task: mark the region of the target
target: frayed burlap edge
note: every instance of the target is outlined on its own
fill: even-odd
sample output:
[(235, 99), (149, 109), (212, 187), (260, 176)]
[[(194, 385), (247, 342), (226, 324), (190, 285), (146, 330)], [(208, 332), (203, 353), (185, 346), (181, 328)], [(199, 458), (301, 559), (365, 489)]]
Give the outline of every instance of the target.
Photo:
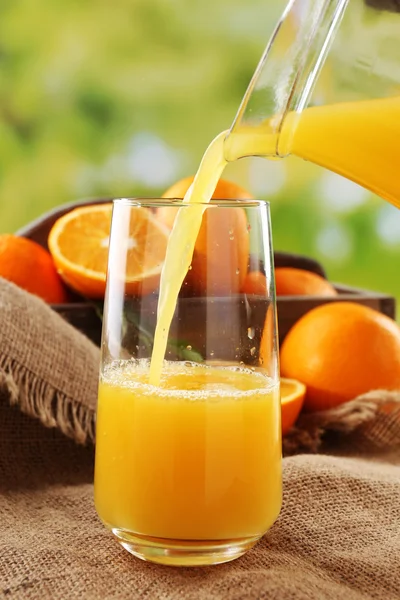
[[(380, 391), (372, 391), (330, 410), (301, 415), (296, 424), (283, 440), (283, 452), (285, 456), (301, 453), (318, 453), (323, 446), (327, 433), (338, 433), (338, 442), (344, 441), (351, 442), (356, 433), (358, 437), (358, 443), (382, 450), (394, 450), (400, 447), (400, 392)], [(40, 420), (43, 425), (50, 428), (58, 428), (63, 434), (80, 444), (95, 443), (95, 414), (94, 410), (77, 401), (43, 380), (12, 359), (2, 356), (0, 360), (0, 395), (12, 406), (17, 406), (23, 413)]]
[(357, 444), (367, 445), (380, 451), (400, 449), (400, 392), (377, 390), (359, 396), (353, 400), (338, 406), (329, 410), (301, 415), (296, 424), (283, 440), (283, 449), (284, 455), (291, 455), (304, 452), (315, 453), (320, 451), (328, 434), (336, 433), (341, 441), (351, 442), (357, 434)]
[(24, 413), (32, 417), (39, 419), (44, 426), (61, 430), (63, 434), (81, 444), (95, 441), (95, 415), (94, 411), (77, 401), (66, 395), (38, 377), (27, 369), (8, 357), (0, 357), (0, 397), (4, 398), (12, 406), (16, 406)]

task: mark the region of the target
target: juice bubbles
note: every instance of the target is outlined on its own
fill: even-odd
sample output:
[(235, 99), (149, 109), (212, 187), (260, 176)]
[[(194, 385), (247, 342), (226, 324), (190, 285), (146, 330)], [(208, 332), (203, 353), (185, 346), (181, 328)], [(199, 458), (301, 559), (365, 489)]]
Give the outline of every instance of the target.
[(165, 363), (159, 388), (148, 384), (149, 361), (128, 361), (107, 368), (100, 382), (97, 424), (98, 433), (96, 451), (95, 492), (96, 508), (102, 520), (118, 536), (118, 531), (128, 531), (131, 539), (136, 535), (176, 541), (233, 541), (247, 538), (252, 546), (277, 518), (281, 504), (281, 439), (279, 386), (260, 373), (237, 367), (200, 366), (193, 363)]

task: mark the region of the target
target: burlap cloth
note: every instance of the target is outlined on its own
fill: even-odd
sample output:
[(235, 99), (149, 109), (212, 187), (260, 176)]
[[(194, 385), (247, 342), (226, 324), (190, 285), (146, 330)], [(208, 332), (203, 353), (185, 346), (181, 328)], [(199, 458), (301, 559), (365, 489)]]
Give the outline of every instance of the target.
[(159, 599), (335, 599), (357, 600), (369, 598), (400, 599), (400, 412), (398, 395), (379, 391), (336, 412), (306, 419), (285, 442), (285, 453), (320, 450), (318, 454), (298, 454), (284, 458), (284, 505), (278, 521), (258, 545), (241, 559), (216, 567), (175, 569), (142, 562), (125, 552), (99, 522), (93, 506), (93, 410), (95, 406), (99, 351), (39, 300), (0, 280), (0, 594), (9, 599), (125, 599), (136, 598)]

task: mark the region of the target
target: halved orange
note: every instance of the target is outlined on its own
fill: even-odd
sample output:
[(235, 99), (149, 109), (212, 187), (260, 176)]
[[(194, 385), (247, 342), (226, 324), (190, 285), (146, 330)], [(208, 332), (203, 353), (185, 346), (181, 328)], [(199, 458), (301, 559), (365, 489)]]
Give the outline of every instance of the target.
[[(112, 203), (107, 203), (76, 208), (58, 219), (51, 229), (48, 240), (48, 246), (60, 276), (72, 289), (85, 296), (93, 298), (103, 298), (105, 291), (112, 207)], [(128, 213), (129, 236), (126, 240), (126, 263), (124, 275), (126, 291), (138, 295), (150, 294), (157, 287), (166, 250), (168, 238), (168, 229), (154, 217), (149, 209), (138, 207)], [(126, 230), (121, 233), (121, 244)]]
[(281, 378), (281, 382), (280, 386), (281, 392), (281, 408), (282, 430), (283, 437), (288, 432), (296, 422), (302, 408), (304, 402), (306, 390), (306, 386), (297, 380), (284, 378)]

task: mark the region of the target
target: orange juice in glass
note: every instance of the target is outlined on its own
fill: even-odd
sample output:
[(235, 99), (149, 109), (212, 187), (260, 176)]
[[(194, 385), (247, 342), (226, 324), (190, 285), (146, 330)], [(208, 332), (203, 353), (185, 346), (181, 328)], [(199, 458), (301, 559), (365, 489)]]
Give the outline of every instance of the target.
[[(241, 555), (254, 545), (278, 517), (281, 505), (281, 429), (276, 327), (269, 328), (268, 339), (263, 338), (263, 365), (259, 355), (264, 316), (269, 310), (275, 324), (275, 300), (268, 204), (262, 202), (212, 201), (203, 220), (203, 238), (212, 231), (214, 239), (208, 239), (202, 272), (193, 273), (197, 264), (195, 258), (181, 287), (166, 340), (166, 347), (159, 380), (154, 384), (150, 377), (150, 361), (153, 351), (159, 296), (159, 275), (170, 233), (157, 220), (157, 210), (165, 201), (120, 200), (114, 203), (104, 321), (96, 439), (95, 504), (100, 518), (127, 550), (140, 558), (170, 565), (200, 565), (226, 562)], [(258, 268), (267, 274), (268, 287), (265, 297), (250, 299), (240, 291), (244, 273), (249, 267), (250, 241), (252, 249), (252, 269)], [(142, 264), (147, 266), (140, 284), (130, 279), (129, 266), (139, 242), (135, 237), (139, 220), (146, 224), (140, 227)], [(180, 200), (169, 204), (171, 212), (179, 207), (188, 212), (193, 209)], [(224, 223), (215, 240), (214, 219)], [(234, 227), (243, 222), (245, 229), (240, 236)]]

